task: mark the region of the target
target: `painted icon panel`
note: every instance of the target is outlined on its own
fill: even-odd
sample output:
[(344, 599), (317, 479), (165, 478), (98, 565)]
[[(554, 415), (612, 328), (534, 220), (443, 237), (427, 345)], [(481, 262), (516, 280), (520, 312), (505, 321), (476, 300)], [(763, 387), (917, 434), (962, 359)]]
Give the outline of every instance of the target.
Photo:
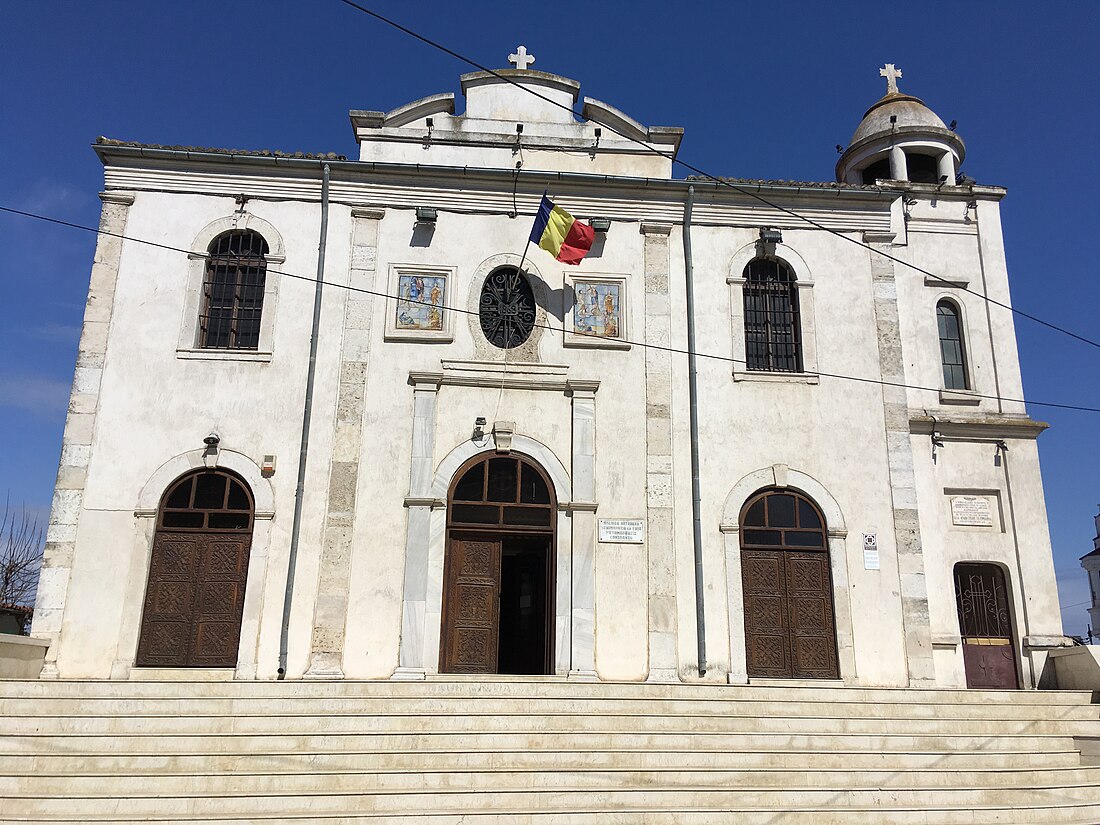
[(444, 327), (444, 309), (446, 294), (446, 275), (400, 274), (398, 282), (398, 299), (395, 311), (395, 328), (399, 330), (424, 331), (442, 331)]
[(613, 339), (621, 339), (623, 332), (622, 299), (622, 284), (617, 282), (584, 281), (575, 283), (576, 303), (573, 314), (573, 333)]

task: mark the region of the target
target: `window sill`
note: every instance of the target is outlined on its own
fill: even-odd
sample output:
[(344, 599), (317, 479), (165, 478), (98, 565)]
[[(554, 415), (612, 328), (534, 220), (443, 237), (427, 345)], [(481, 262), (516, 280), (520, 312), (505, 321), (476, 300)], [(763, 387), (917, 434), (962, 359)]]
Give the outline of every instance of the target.
[(819, 377), (816, 373), (804, 372), (786, 372), (776, 371), (736, 369), (733, 374), (734, 381), (752, 381), (772, 383), (819, 384)]
[(187, 360), (232, 361), (261, 362), (270, 362), (272, 358), (272, 351), (241, 350), (193, 348), (177, 348), (176, 353), (177, 358)]
[(982, 398), (972, 390), (955, 390), (941, 389), (939, 392), (939, 400), (941, 404), (952, 405), (962, 405), (975, 406), (981, 403)]

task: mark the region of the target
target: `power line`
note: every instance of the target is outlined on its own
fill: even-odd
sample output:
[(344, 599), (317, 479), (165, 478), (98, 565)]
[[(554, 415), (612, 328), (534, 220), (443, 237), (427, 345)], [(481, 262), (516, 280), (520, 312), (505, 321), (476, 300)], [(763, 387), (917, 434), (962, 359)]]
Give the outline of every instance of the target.
[[(0, 211), (92, 233), (192, 256), (198, 255), (194, 251), (158, 242), (133, 237), (52, 217), (0, 205)], [(909, 384), (876, 378), (853, 376), (816, 370), (811, 375), (857, 382), (932, 392), (938, 392), (940, 388)], [(1100, 408), (1052, 402), (1035, 401), (974, 393), (972, 397), (976, 398), (1093, 413), (1100, 413)], [(426, 306), (435, 306), (429, 302), (410, 299), (380, 291), (322, 280), (323, 286)], [(675, 354), (688, 355), (693, 354), (687, 349), (621, 338), (616, 340), (631, 345)], [(695, 357), (746, 366), (747, 362), (733, 357), (695, 351)], [(606, 341), (603, 337), (588, 333), (571, 331), (563, 327), (534, 323), (534, 327), (560, 333), (567, 333)], [(316, 284), (318, 278), (267, 268), (267, 273)], [(454, 307), (445, 307), (445, 311), (477, 316), (478, 311)], [(202, 258), (209, 258), (209, 254), (202, 254)]]
[[(938, 275), (839, 231), (828, 227), (792, 209), (782, 206), (751, 190), (709, 173), (669, 153), (662, 151), (642, 140), (618, 130), (612, 125), (600, 121), (601, 126), (657, 155), (683, 167), (716, 184), (727, 187), (819, 229), (943, 283), (976, 296), (987, 302), (1084, 343), (1100, 349), (1100, 341), (1091, 339), (993, 298)], [(338, 0), (343, 4), (358, 10), (406, 34), (467, 64), (491, 75), (575, 116), (573, 108), (542, 94), (431, 39), (351, 0)]]

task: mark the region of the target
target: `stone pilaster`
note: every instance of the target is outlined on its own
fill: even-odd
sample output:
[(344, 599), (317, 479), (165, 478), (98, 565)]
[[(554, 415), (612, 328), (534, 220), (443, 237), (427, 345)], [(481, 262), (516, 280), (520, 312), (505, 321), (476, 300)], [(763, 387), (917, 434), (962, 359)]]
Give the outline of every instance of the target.
[[(314, 611), (310, 663), (304, 678), (343, 678), (342, 663), (345, 643), (353, 527), (359, 472), (365, 402), (365, 389), (371, 337), (372, 297), (363, 293), (348, 291), (346, 298), (342, 335), (341, 358), (332, 454), (317, 595)], [(354, 287), (375, 289), (378, 230), (384, 209), (354, 209), (348, 283)]]
[[(676, 573), (674, 535), (671, 408), (672, 402), (672, 354), (663, 350), (647, 347), (645, 355), (646, 443), (646, 543), (648, 566), (648, 619), (649, 681), (677, 681)], [(645, 342), (667, 347), (671, 341), (671, 315), (669, 291), (669, 237), (672, 225), (643, 222), (640, 229), (644, 239)]]
[(92, 269), (68, 412), (63, 435), (61, 456), (44, 551), (32, 627), (32, 636), (50, 641), (41, 677), (57, 678), (58, 643), (61, 631), (91, 450), (123, 241), (118, 235), (124, 234), (129, 210), (135, 199), (133, 193), (103, 192), (100, 231), (98, 238)]
[(935, 682), (926, 581), (918, 516), (915, 471), (910, 436), (907, 397), (904, 387), (905, 377), (893, 261), (880, 255), (870, 254), (880, 371), (883, 381), (892, 383), (882, 385), (890, 482), (893, 507), (893, 523), (897, 552), (905, 647), (909, 679), (911, 686), (929, 686)]
[(413, 413), (409, 496), (405, 502), (408, 510), (399, 665), (394, 677), (408, 679), (423, 678), (427, 668), (424, 658), (424, 642), (431, 535), (431, 511), (436, 502), (432, 496), (434, 452), (435, 410), (442, 375), (435, 373), (415, 373), (409, 377), (413, 387)]
[(594, 474), (595, 470), (595, 394), (598, 382), (570, 381), (572, 400), (572, 550), (570, 562), (571, 592), (570, 651), (570, 678), (595, 678), (594, 639), (595, 611), (594, 577), (596, 514)]

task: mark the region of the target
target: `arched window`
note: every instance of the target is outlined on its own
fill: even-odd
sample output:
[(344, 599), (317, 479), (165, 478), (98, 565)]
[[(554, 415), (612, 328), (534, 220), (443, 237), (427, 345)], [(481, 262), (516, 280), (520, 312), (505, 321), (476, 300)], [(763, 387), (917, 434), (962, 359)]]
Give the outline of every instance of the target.
[(482, 330), (489, 342), (502, 349), (512, 349), (525, 343), (533, 331), (536, 315), (536, 305), (533, 290), (526, 277), (515, 267), (506, 267), (495, 268), (484, 281), (479, 302), (479, 317)]
[(938, 332), (945, 389), (965, 390), (970, 389), (965, 360), (965, 350), (958, 309), (953, 303), (947, 300), (941, 300), (937, 305)]
[(269, 244), (256, 232), (234, 230), (218, 236), (210, 245), (203, 286), (203, 309), (200, 318), (199, 346), (203, 348), (226, 349), (258, 349), (266, 275), (266, 259)]
[(745, 270), (744, 307), (747, 369), (789, 372), (802, 372), (801, 338), (797, 287), (791, 270), (782, 262), (775, 259), (757, 258), (749, 263)]

